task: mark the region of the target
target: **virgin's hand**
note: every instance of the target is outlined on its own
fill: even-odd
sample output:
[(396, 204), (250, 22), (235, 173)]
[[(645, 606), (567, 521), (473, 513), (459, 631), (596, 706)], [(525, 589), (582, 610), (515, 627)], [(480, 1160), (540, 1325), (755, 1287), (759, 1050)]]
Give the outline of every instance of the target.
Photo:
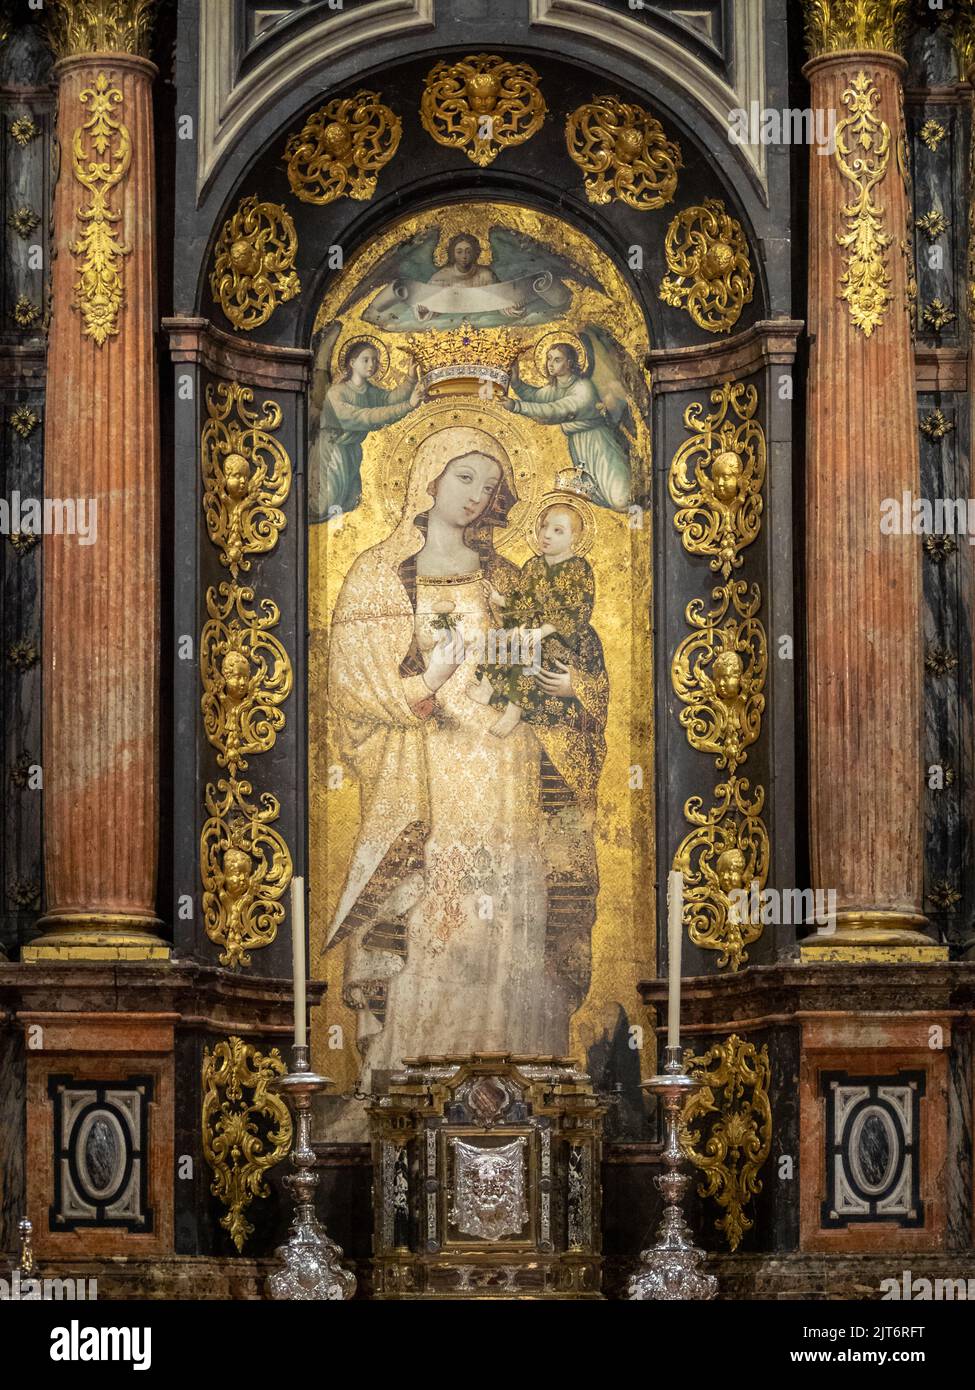
[(422, 674), (424, 682), (431, 691), (435, 692), (451, 677), (464, 660), (464, 645), (462, 635), (455, 630), (447, 641), (438, 642), (431, 652), (426, 671)]
[(571, 669), (561, 662), (555, 661), (554, 666), (559, 669), (555, 671), (544, 668), (537, 674), (535, 678), (547, 695), (567, 697), (574, 695)]
[(504, 409), (510, 412), (516, 410), (516, 401), (506, 397), (501, 397), (497, 403)]
[(419, 381), (414, 388), (409, 399), (410, 406), (414, 408), (423, 402), (425, 394), (424, 390)]

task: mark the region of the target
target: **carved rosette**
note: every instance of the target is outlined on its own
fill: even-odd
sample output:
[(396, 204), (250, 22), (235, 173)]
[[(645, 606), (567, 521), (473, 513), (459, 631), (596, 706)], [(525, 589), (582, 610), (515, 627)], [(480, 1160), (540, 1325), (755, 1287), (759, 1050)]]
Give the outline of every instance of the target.
[(109, 336), (117, 336), (124, 293), (122, 262), (132, 251), (119, 235), (120, 211), (110, 203), (111, 192), (123, 182), (131, 166), (132, 150), (129, 128), (112, 113), (123, 103), (123, 92), (110, 84), (105, 73), (99, 72), (93, 85), (81, 91), (80, 102), (90, 108), (90, 118), (73, 132), (72, 163), (74, 177), (88, 192), (91, 201), (78, 207), (77, 218), (82, 233), (68, 248), (81, 263), (75, 287), (75, 305), (82, 313), (85, 334), (101, 347)]
[(382, 101), (378, 92), (361, 90), (352, 97), (330, 101), (307, 119), (300, 133), (289, 138), (285, 150), (288, 179), (294, 194), (303, 202), (326, 205), (343, 196), (366, 201), (375, 193), (378, 174), (392, 158), (398, 148), (402, 133), (402, 122)]
[(762, 931), (761, 917), (747, 897), (754, 883), (762, 890), (767, 882), (770, 854), (768, 835), (762, 816), (765, 790), (736, 775), (760, 735), (768, 664), (767, 637), (759, 612), (763, 598), (758, 584), (729, 578), (760, 533), (767, 451), (764, 430), (755, 418), (758, 401), (755, 387), (727, 381), (711, 392), (712, 412), (705, 414), (701, 402), (692, 402), (684, 412), (684, 425), (693, 435), (675, 453), (669, 475), (670, 495), (677, 505), (674, 523), (688, 554), (708, 557), (711, 569), (720, 570), (725, 582), (711, 591), (710, 609), (703, 598), (691, 599), (684, 612), (691, 631), (677, 645), (671, 663), (672, 686), (683, 706), (679, 718), (691, 747), (714, 758), (716, 770), (727, 774), (715, 788), (710, 807), (697, 795), (686, 800), (683, 813), (691, 828), (678, 846), (672, 866), (684, 875), (684, 920), (690, 940), (700, 948), (717, 952), (717, 966), (739, 970)]
[(750, 264), (747, 241), (740, 223), (727, 212), (721, 199), (706, 199), (702, 205), (684, 209), (673, 219), (666, 234), (665, 253), (669, 272), (660, 283), (659, 298), (673, 307), (685, 308), (697, 325), (709, 332), (729, 332), (739, 318), (743, 308), (753, 298), (754, 276)]
[(725, 580), (742, 562), (742, 550), (759, 535), (763, 507), (762, 492), (766, 470), (765, 434), (754, 418), (758, 400), (755, 387), (728, 383), (711, 392), (711, 401), (718, 409), (703, 416), (701, 403), (692, 402), (684, 412), (684, 426), (696, 433), (680, 447), (672, 463), (669, 479), (670, 496), (678, 506), (674, 523), (689, 554), (708, 556), (711, 570), (719, 571)]
[(523, 144), (539, 130), (547, 113), (547, 107), (540, 90), (538, 73), (528, 63), (511, 63), (495, 55), (480, 54), (455, 63), (439, 62), (427, 75), (420, 103), (420, 117), (424, 129), (441, 145), (464, 150), (470, 160), (482, 168), (492, 163), (502, 149)]
[(274, 547), (286, 522), (282, 506), (290, 491), (293, 471), (288, 453), (272, 433), (280, 427), (283, 411), (274, 401), (264, 401), (262, 414), (251, 408), (254, 392), (236, 382), (208, 386), (206, 397), (208, 418), (202, 436), (203, 505), (210, 539), (220, 550), (220, 559), (234, 577), (251, 568), (250, 555), (267, 553)]
[(572, 112), (566, 119), (566, 142), (569, 155), (585, 174), (585, 191), (590, 202), (599, 205), (609, 203), (616, 197), (637, 210), (652, 210), (671, 202), (676, 192), (679, 170), (684, 165), (678, 143), (668, 140), (660, 123), (639, 105), (623, 103), (613, 96), (602, 96)]
[(294, 268), (297, 251), (297, 235), (292, 217), (281, 205), (259, 201), (255, 195), (242, 200), (236, 212), (225, 222), (214, 252), (214, 266), (210, 276), (211, 293), (235, 328), (251, 331), (266, 322), (279, 303), (289, 301), (300, 293), (300, 280)]
[(290, 660), (281, 642), (269, 630), (281, 621), (278, 606), (270, 599), (261, 600), (258, 612), (253, 606), (254, 590), (226, 583), (208, 590), (206, 600), (209, 619), (203, 630), (200, 647), (204, 727), (209, 742), (217, 751), (217, 762), (234, 776), (248, 765), (248, 755), (270, 751), (286, 719), (280, 707), (293, 690), (293, 674)]
[(290, 1148), (293, 1129), (290, 1113), (283, 1099), (269, 1089), (270, 1083), (288, 1070), (276, 1047), (265, 1053), (235, 1035), (204, 1050), (202, 1070), (202, 1129), (204, 1157), (214, 1174), (210, 1190), (228, 1211), (219, 1220), (240, 1253), (254, 1228), (243, 1213), (255, 1199), (269, 1196), (265, 1173), (285, 1158)]
[(874, 114), (880, 100), (880, 93), (867, 74), (861, 70), (844, 91), (842, 99), (850, 112), (836, 127), (834, 158), (841, 173), (854, 187), (854, 195), (841, 211), (847, 228), (836, 236), (837, 243), (849, 252), (844, 258), (846, 269), (840, 280), (840, 298), (847, 302), (852, 322), (867, 338), (879, 326), (893, 297), (890, 287), (891, 277), (885, 254), (893, 238), (884, 229), (884, 212), (874, 201), (873, 191), (886, 175), (890, 163), (891, 133), (888, 124)]
[(734, 1034), (698, 1056), (688, 1054), (685, 1059), (691, 1076), (702, 1083), (702, 1089), (687, 1100), (682, 1114), (681, 1139), (686, 1153), (703, 1176), (697, 1192), (704, 1199), (713, 1198), (723, 1213), (714, 1223), (733, 1252), (754, 1223), (745, 1210), (763, 1187), (759, 1174), (771, 1150), (772, 1120), (769, 1092), (771, 1072), (767, 1043), (760, 1049)]
[(292, 860), (287, 844), (273, 823), (279, 819), (280, 803), (270, 792), (261, 793), (258, 805), (251, 801), (252, 788), (249, 782), (222, 779), (207, 786), (205, 803), (208, 816), (201, 833), (201, 865), (204, 925), (210, 940), (221, 946), (220, 963), (234, 967), (250, 965), (250, 950), (271, 944), (286, 913), (283, 898), (292, 880)]

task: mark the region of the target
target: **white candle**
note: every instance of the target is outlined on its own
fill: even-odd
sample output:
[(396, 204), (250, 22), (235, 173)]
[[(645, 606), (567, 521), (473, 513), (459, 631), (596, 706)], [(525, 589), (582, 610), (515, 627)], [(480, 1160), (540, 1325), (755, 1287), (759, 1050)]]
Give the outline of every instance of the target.
[(667, 1046), (672, 1049), (680, 1046), (680, 1006), (683, 899), (683, 874), (673, 869), (668, 876), (668, 1017)]
[(291, 882), (291, 910), (293, 962), (294, 1008), (294, 1043), (296, 1047), (306, 1047), (306, 972), (304, 894), (304, 879), (296, 875)]

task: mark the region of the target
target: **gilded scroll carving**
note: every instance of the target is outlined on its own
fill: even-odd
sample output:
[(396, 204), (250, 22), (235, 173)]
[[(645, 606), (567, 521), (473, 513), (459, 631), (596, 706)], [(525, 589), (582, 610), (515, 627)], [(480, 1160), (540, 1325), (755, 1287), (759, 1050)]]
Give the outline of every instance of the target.
[(440, 62), (428, 73), (421, 98), (420, 117), (424, 128), (436, 142), (444, 146), (463, 149), (471, 161), (481, 167), (489, 166), (503, 149), (525, 143), (540, 129), (548, 109), (540, 90), (538, 73), (527, 63), (511, 63), (496, 55), (480, 54), (452, 63)]
[(119, 236), (121, 212), (108, 201), (113, 191), (122, 183), (131, 165), (132, 149), (128, 127), (111, 113), (123, 103), (123, 93), (100, 71), (93, 85), (81, 91), (80, 101), (90, 108), (90, 118), (73, 133), (73, 176), (88, 192), (91, 200), (76, 211), (82, 234), (68, 248), (81, 262), (75, 289), (75, 302), (83, 317), (85, 334), (99, 346), (119, 332), (119, 316), (124, 296), (122, 261), (132, 250)]
[(659, 121), (639, 105), (623, 103), (613, 96), (601, 96), (573, 111), (566, 119), (566, 142), (569, 155), (585, 174), (585, 191), (590, 202), (601, 206), (617, 198), (638, 210), (659, 208), (673, 200), (683, 159), (678, 144), (667, 138)]
[(254, 392), (238, 383), (219, 383), (206, 389), (207, 419), (202, 436), (203, 503), (209, 537), (220, 550), (220, 559), (234, 577), (251, 568), (251, 556), (272, 550), (286, 521), (282, 506), (290, 491), (293, 469), (286, 449), (272, 434), (279, 429), (283, 415), (279, 404), (265, 400), (261, 413), (251, 408)]
[(733, 1252), (755, 1223), (745, 1210), (763, 1187), (759, 1174), (771, 1151), (772, 1121), (769, 1093), (771, 1070), (767, 1043), (760, 1048), (734, 1034), (699, 1055), (688, 1055), (686, 1061), (691, 1075), (702, 1083), (702, 1089), (687, 1101), (682, 1116), (682, 1138), (686, 1152), (703, 1177), (698, 1190), (703, 1199), (713, 1198), (723, 1213), (714, 1222)]
[(201, 866), (204, 924), (210, 940), (221, 946), (220, 963), (234, 967), (250, 965), (250, 950), (272, 944), (285, 914), (284, 897), (292, 878), (292, 858), (284, 838), (274, 825), (280, 815), (280, 802), (269, 792), (261, 793), (258, 804), (251, 801), (252, 785), (245, 781), (222, 779), (207, 786), (205, 804), (208, 816), (201, 834)]
[(251, 331), (266, 322), (279, 304), (290, 300), (300, 293), (300, 281), (294, 266), (297, 253), (297, 235), (292, 217), (281, 205), (259, 201), (255, 195), (242, 200), (237, 210), (225, 223), (215, 248), (213, 269), (210, 276), (211, 293), (235, 328)]
[(847, 302), (852, 322), (867, 338), (881, 324), (893, 295), (889, 287), (891, 278), (885, 255), (893, 237), (884, 230), (884, 213), (874, 200), (873, 191), (886, 175), (890, 160), (891, 132), (889, 126), (874, 113), (880, 102), (880, 93), (866, 72), (860, 71), (844, 91), (841, 98), (849, 113), (836, 127), (834, 158), (841, 173), (853, 186), (855, 194), (843, 208), (846, 230), (836, 234), (837, 243), (849, 253), (844, 258), (846, 269), (840, 280), (840, 298)]
[(281, 621), (279, 608), (271, 599), (262, 599), (258, 610), (254, 607), (254, 590), (222, 582), (218, 589), (208, 588), (206, 599), (208, 616), (201, 638), (200, 661), (204, 692), (202, 703), (205, 733), (217, 752), (217, 762), (234, 776), (248, 765), (248, 755), (270, 751), (286, 719), (280, 707), (292, 691), (293, 675), (290, 660), (280, 640), (269, 631)]
[(747, 241), (740, 223), (727, 212), (721, 199), (706, 199), (702, 205), (685, 209), (673, 219), (666, 234), (665, 253), (669, 271), (660, 284), (659, 299), (675, 308), (684, 307), (698, 326), (710, 332), (729, 332), (740, 317), (743, 307), (753, 299), (754, 275), (751, 269)]
[(271, 1082), (288, 1070), (276, 1047), (264, 1053), (235, 1035), (217, 1043), (212, 1050), (205, 1048), (202, 1069), (202, 1131), (204, 1156), (214, 1175), (210, 1190), (228, 1210), (219, 1220), (240, 1253), (253, 1229), (244, 1212), (255, 1199), (269, 1196), (265, 1173), (288, 1154), (292, 1137), (292, 1121), (285, 1101), (268, 1089)]
[(311, 115), (300, 132), (289, 139), (285, 149), (288, 179), (294, 194), (303, 202), (325, 205), (345, 196), (358, 200), (369, 200), (375, 192), (378, 174), (392, 158), (401, 142), (402, 122), (382, 101), (378, 92), (360, 90), (353, 97), (333, 100)]

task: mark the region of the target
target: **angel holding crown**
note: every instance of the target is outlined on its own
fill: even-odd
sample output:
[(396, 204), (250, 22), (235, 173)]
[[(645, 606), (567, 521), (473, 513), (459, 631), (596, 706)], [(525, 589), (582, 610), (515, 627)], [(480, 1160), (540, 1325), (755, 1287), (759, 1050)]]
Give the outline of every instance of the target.
[(392, 388), (380, 387), (373, 379), (379, 373), (382, 357), (389, 359), (385, 347), (376, 337), (365, 336), (351, 339), (341, 351), (339, 372), (320, 398), (320, 411), (309, 454), (309, 521), (323, 521), (340, 513), (353, 510), (361, 499), (362, 444), (370, 432), (399, 421), (422, 402), (424, 392), (418, 383), (415, 363), (402, 383)]

